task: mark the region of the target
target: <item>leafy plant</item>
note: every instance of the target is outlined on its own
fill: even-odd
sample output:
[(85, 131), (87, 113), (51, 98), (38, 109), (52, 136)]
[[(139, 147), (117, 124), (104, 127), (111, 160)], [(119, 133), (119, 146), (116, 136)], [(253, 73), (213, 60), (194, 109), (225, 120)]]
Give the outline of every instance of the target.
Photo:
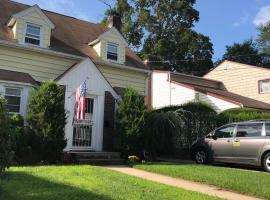
[(142, 146), (141, 139), (144, 131), (146, 112), (146, 108), (143, 96), (138, 93), (135, 89), (131, 88), (127, 88), (123, 94), (122, 93), (121, 98), (118, 103), (117, 120), (117, 131), (120, 136), (121, 144), (122, 147), (126, 147), (128, 150), (137, 152), (142, 150)]
[(6, 102), (1, 96), (0, 99), (0, 176), (2, 175), (5, 170), (9, 167), (12, 161), (13, 156), (12, 145), (11, 134), (9, 118), (6, 108)]
[(66, 142), (64, 138), (64, 128), (66, 124), (66, 113), (64, 107), (64, 89), (53, 81), (49, 81), (42, 83), (38, 90), (34, 90), (30, 96), (29, 101), (29, 108), (26, 117), (31, 132), (36, 136), (36, 140), (34, 140), (32, 145), (35, 150), (39, 152), (42, 156), (43, 161), (54, 162), (60, 160), (63, 148), (66, 146)]

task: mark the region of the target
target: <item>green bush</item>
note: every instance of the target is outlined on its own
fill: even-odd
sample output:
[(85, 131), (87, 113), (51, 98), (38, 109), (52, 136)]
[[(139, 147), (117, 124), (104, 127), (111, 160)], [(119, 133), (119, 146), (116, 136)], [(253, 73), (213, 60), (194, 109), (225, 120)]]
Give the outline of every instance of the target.
[(6, 101), (1, 97), (0, 98), (0, 176), (2, 175), (5, 170), (9, 167), (12, 161), (13, 155), (14, 154), (12, 150), (12, 143), (11, 134), (9, 118), (5, 105), (6, 105)]
[(128, 153), (135, 153), (140, 152), (142, 148), (142, 144), (141, 140), (143, 135), (145, 123), (146, 109), (144, 97), (138, 93), (135, 89), (131, 88), (127, 88), (121, 96), (121, 98), (118, 103), (117, 120), (117, 132), (120, 138), (121, 147), (128, 150), (127, 154)]
[(166, 154), (171, 155), (176, 154), (180, 152), (187, 152), (189, 149), (193, 141), (198, 138), (204, 136), (214, 129), (216, 126), (217, 113), (211, 106), (202, 102), (191, 102), (178, 106), (174, 106), (166, 107), (159, 109), (150, 112), (147, 118), (147, 136), (148, 141), (147, 145), (150, 149), (158, 154)]
[(270, 119), (270, 112), (267, 112), (249, 108), (234, 108), (221, 112), (218, 116), (218, 126), (220, 126), (228, 123), (244, 121), (260, 119)]
[(46, 162), (56, 162), (60, 160), (62, 153), (63, 148), (66, 146), (66, 141), (64, 138), (64, 128), (66, 124), (66, 113), (64, 107), (64, 88), (58, 85), (53, 81), (48, 81), (41, 84), (40, 88), (38, 90), (34, 90), (30, 96), (29, 101), (29, 106), (27, 114), (26, 119), (29, 125), (30, 130), (29, 134), (35, 136), (31, 142), (31, 145), (34, 151), (38, 152), (41, 156), (42, 160)]

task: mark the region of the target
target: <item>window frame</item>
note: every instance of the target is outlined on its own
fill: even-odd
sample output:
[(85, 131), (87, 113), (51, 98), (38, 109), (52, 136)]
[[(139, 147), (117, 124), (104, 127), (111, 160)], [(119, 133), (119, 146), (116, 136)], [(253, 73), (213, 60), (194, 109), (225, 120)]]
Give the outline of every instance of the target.
[(264, 93), (261, 89), (261, 82), (266, 81), (268, 81), (270, 85), (270, 78), (267, 79), (262, 79), (258, 81), (258, 93), (261, 94), (265, 94), (270, 93), (270, 90), (265, 92)]
[[(107, 60), (114, 62), (119, 62), (119, 44), (114, 43), (110, 42), (109, 41), (106, 45), (106, 56)], [(109, 52), (109, 45), (115, 46), (117, 50), (116, 55), (117, 59), (116, 60), (108, 58), (108, 53), (115, 54), (113, 52)]]
[[(42, 47), (43, 30), (43, 27), (41, 25), (35, 24), (29, 22), (25, 22), (24, 33), (24, 41), (23, 39), (24, 44), (36, 47)], [(39, 39), (35, 38), (36, 37), (27, 36), (28, 32), (27, 34), (27, 29), (28, 25), (35, 27), (37, 27), (41, 30), (40, 31)], [(39, 45), (26, 42), (26, 37), (32, 39), (39, 40)], [(32, 33), (31, 35), (33, 35)]]
[[(6, 96), (13, 97), (19, 97), (20, 99), (19, 107), (19, 111), (17, 112), (9, 112), (8, 110), (8, 113), (13, 114), (21, 114), (22, 104), (22, 94), (23, 90), (22, 92), (23, 89), (19, 87), (9, 86), (4, 86), (4, 98), (6, 98)], [(6, 90), (7, 89), (15, 89), (20, 90), (20, 96), (14, 95), (7, 95)], [(18, 105), (14, 105), (12, 106), (16, 106)], [(11, 103), (10, 105), (12, 105)], [(8, 107), (8, 104), (7, 105)]]

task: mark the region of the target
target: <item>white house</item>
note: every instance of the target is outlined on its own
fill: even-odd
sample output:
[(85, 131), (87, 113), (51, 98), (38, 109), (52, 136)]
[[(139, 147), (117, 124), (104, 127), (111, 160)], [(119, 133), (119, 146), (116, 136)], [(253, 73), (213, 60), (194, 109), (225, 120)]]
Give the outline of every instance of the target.
[(151, 77), (151, 84), (150, 88), (151, 94), (151, 104), (154, 109), (162, 108), (163, 107), (173, 105), (180, 105), (192, 101), (201, 101), (210, 104), (218, 113), (231, 108), (244, 107), (254, 108), (264, 110), (270, 110), (270, 106), (269, 104), (252, 99), (236, 94), (227, 91), (222, 82), (212, 80), (204, 78), (166, 71), (153, 71)]

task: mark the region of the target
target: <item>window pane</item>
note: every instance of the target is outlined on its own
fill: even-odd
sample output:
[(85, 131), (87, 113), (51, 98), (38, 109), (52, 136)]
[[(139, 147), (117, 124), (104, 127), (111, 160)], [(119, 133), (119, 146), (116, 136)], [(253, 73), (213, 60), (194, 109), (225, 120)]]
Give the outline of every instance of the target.
[(28, 34), (40, 36), (40, 27), (31, 25), (29, 24), (27, 24), (27, 28), (26, 33)]
[(107, 59), (113, 60), (117, 61), (118, 59), (118, 58), (117, 54), (113, 54), (108, 52), (107, 55)]
[(17, 96), (21, 96), (21, 90), (17, 88), (6, 88), (5, 90), (5, 94), (8, 95)]
[(12, 105), (7, 105), (7, 108), (8, 112), (17, 113), (21, 112), (20, 111), (20, 106)]
[(40, 45), (40, 40), (35, 39), (27, 37), (25, 37), (25, 43), (37, 45)]
[(270, 123), (266, 123), (265, 127), (266, 131), (266, 136), (270, 136)]
[(114, 53), (117, 54), (117, 45), (109, 44), (108, 45), (108, 52)]
[(237, 130), (236, 138), (237, 137), (256, 137), (261, 136), (262, 129), (263, 125), (262, 123), (251, 123), (253, 124), (248, 124), (238, 125)]
[(260, 92), (263, 92), (261, 93), (266, 92), (270, 92), (270, 80), (264, 80), (260, 81)]
[(5, 99), (7, 100), (7, 104), (16, 105), (20, 105), (20, 97), (11, 96), (7, 96), (6, 94)]
[(218, 138), (228, 138), (233, 137), (234, 127), (236, 126), (225, 126), (227, 127), (223, 127), (217, 130), (216, 130), (215, 134), (217, 137)]
[(93, 109), (94, 99), (88, 98), (86, 100), (86, 113), (94, 114), (93, 113)]

